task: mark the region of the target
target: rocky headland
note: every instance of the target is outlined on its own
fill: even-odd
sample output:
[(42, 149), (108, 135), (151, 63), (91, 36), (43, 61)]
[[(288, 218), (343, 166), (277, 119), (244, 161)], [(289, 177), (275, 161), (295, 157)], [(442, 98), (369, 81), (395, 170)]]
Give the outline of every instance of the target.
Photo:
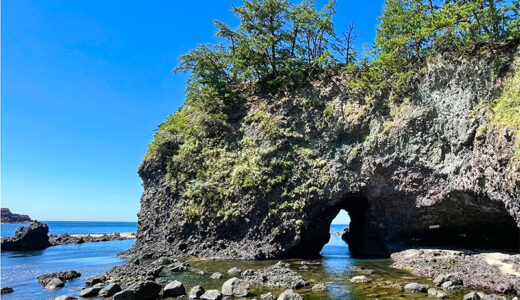
[(27, 215), (12, 213), (9, 208), (0, 208), (0, 211), (1, 223), (7, 224), (28, 223), (33, 222), (33, 220)]
[(48, 235), (49, 229), (47, 223), (37, 222), (32, 222), (28, 227), (23, 226), (17, 229), (13, 237), (2, 237), (1, 242), (1, 251), (15, 251), (38, 250), (45, 249), (52, 246), (68, 244), (80, 244), (88, 242), (99, 242), (117, 240), (135, 239), (135, 234), (131, 233), (124, 233), (96, 234), (92, 235), (88, 234), (76, 235), (65, 234), (57, 235)]

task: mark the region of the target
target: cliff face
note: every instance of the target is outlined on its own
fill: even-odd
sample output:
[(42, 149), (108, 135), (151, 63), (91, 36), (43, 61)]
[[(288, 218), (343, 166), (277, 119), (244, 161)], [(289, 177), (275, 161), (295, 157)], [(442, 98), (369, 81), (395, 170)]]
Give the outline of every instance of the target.
[[(127, 254), (151, 256), (172, 255), (188, 255), (254, 259), (317, 256), (328, 240), (330, 224), (341, 208), (347, 210), (351, 218), (350, 231), (344, 236), (353, 255), (386, 256), (395, 251), (414, 246), (437, 246), (518, 249), (520, 217), (520, 174), (516, 157), (517, 138), (515, 129), (492, 124), (492, 107), (504, 92), (505, 83), (513, 77), (518, 67), (518, 51), (515, 45), (490, 54), (464, 55), (458, 58), (437, 57), (430, 59), (409, 94), (373, 93), (367, 94), (347, 88), (349, 79), (343, 75), (326, 76), (304, 87), (270, 96), (260, 93), (252, 93), (244, 98), (244, 104), (232, 119), (221, 144), (202, 143), (204, 148), (197, 152), (182, 152), (187, 142), (173, 132), (162, 128), (159, 133), (170, 138), (152, 155), (147, 156), (138, 170), (144, 184), (136, 244)], [(190, 173), (187, 166), (198, 161), (199, 172)]]

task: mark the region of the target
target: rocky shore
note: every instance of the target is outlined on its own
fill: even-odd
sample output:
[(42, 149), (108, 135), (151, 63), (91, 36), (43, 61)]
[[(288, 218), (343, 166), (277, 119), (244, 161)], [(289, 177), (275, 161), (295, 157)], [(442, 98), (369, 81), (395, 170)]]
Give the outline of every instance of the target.
[(2, 237), (1, 244), (1, 252), (10, 251), (41, 250), (52, 246), (68, 244), (81, 244), (87, 242), (97, 242), (118, 240), (135, 239), (135, 233), (124, 233), (122, 234), (117, 232), (108, 234), (96, 234), (92, 235), (88, 234), (82, 235), (71, 235), (66, 233), (59, 235), (48, 235), (49, 229), (47, 223), (37, 222), (32, 222), (29, 226), (25, 227), (23, 226), (17, 229), (13, 237)]
[(460, 289), (461, 287), (482, 290), (497, 293), (515, 293), (520, 295), (520, 254), (509, 254), (494, 252), (479, 252), (467, 250), (462, 250), (413, 249), (395, 253), (390, 257), (394, 260), (393, 267), (409, 271), (416, 275), (433, 279), (433, 283), (438, 286), (447, 291)]
[(33, 222), (33, 220), (27, 215), (12, 213), (9, 208), (1, 208), (0, 211), (1, 223), (5, 224), (9, 224), (28, 223)]

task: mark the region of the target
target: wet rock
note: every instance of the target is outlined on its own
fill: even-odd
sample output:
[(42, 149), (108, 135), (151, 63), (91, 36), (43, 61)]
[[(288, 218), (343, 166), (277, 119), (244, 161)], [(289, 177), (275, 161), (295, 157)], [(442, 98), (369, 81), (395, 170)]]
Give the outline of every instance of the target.
[(209, 300), (221, 300), (223, 297), (222, 293), (218, 290), (214, 289), (206, 291), (200, 298), (202, 299)]
[(447, 294), (444, 292), (440, 290), (433, 288), (429, 288), (427, 292), (428, 294), (428, 296), (433, 297), (440, 298), (442, 299), (447, 297)]
[(261, 295), (260, 298), (260, 299), (265, 300), (275, 300), (277, 297), (275, 295), (270, 292)]
[(350, 279), (350, 282), (355, 283), (367, 283), (371, 281), (371, 280), (364, 275), (359, 275), (361, 276), (355, 276)]
[(1, 287), (0, 294), (4, 295), (2, 294), (7, 294), (15, 292), (13, 291), (15, 290), (11, 287), (3, 287), (2, 289)]
[(426, 293), (428, 290), (429, 286), (425, 284), (413, 283), (409, 283), (404, 286), (404, 290), (407, 291), (414, 293)]
[(113, 283), (111, 283), (104, 287), (99, 291), (99, 297), (106, 298), (111, 297), (122, 290), (121, 286), (119, 284)]
[(164, 297), (176, 297), (187, 294), (184, 285), (180, 282), (176, 280), (169, 283), (164, 287), (163, 292)]
[(238, 268), (234, 267), (230, 269), (226, 272), (230, 275), (237, 275), (241, 273), (241, 270)]
[(44, 286), (48, 284), (53, 278), (57, 278), (64, 282), (67, 281), (75, 279), (81, 277), (81, 273), (78, 272), (74, 270), (70, 270), (72, 271), (60, 272), (50, 273), (41, 275), (37, 277), (38, 282)]
[(5, 237), (1, 239), (1, 252), (10, 251), (38, 250), (41, 250), (50, 247), (49, 238), (48, 233), (49, 229), (47, 224), (39, 222), (32, 222), (29, 226), (25, 227), (23, 226), (17, 229), (13, 237)]
[(159, 294), (162, 289), (161, 285), (160, 285), (153, 281), (148, 281), (144, 282), (138, 282), (131, 285), (131, 286), (124, 290), (115, 294), (113, 300), (141, 300), (156, 299), (159, 295)]
[(86, 298), (91, 297), (97, 297), (102, 288), (103, 287), (88, 287), (90, 288), (86, 288), (80, 291), (80, 297)]
[(205, 290), (202, 286), (198, 285), (191, 288), (189, 294), (188, 293), (188, 298), (193, 299), (197, 299), (201, 297), (205, 292)]
[(224, 275), (219, 272), (217, 272), (213, 273), (210, 277), (212, 279), (223, 279), (224, 277)]
[(54, 299), (57, 300), (78, 300), (78, 298), (72, 296), (66, 295), (62, 295)]
[(354, 266), (350, 266), (349, 269), (351, 272), (359, 274), (369, 275), (373, 273), (374, 271), (371, 269), (366, 268), (362, 267)]
[(291, 289), (287, 289), (289, 290), (286, 290), (281, 294), (278, 296), (277, 300), (303, 300), (303, 297), (298, 294)]
[(256, 286), (272, 288), (289, 288), (296, 289), (301, 288), (309, 284), (301, 275), (296, 272), (292, 271), (289, 267), (289, 265), (281, 262), (278, 263), (270, 267), (258, 270), (251, 275), (243, 276), (242, 279), (248, 282), (252, 286)]
[(60, 288), (64, 286), (65, 286), (65, 282), (58, 278), (53, 278), (49, 280), (45, 286), (45, 289), (55, 289)]
[(222, 294), (225, 296), (244, 297), (248, 295), (249, 293), (250, 287), (248, 283), (243, 280), (242, 280), (235, 277), (228, 280), (223, 284), (222, 289)]
[(312, 290), (325, 290), (327, 289), (327, 285), (323, 283), (317, 283), (319, 284), (315, 284), (312, 288)]
[(104, 274), (100, 274), (98, 275), (97, 275), (87, 278), (85, 283), (87, 287), (91, 287), (99, 283), (103, 283), (106, 281), (106, 277)]
[(482, 298), (475, 292), (471, 292), (469, 293), (468, 293), (463, 296), (463, 300), (479, 300)]

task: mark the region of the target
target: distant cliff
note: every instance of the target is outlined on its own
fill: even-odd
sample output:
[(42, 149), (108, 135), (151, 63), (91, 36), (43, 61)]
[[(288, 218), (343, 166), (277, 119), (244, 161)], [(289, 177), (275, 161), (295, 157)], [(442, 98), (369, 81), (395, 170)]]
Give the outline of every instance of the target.
[(16, 214), (11, 212), (10, 209), (6, 208), (1, 208), (1, 223), (29, 223), (33, 221), (28, 215)]

